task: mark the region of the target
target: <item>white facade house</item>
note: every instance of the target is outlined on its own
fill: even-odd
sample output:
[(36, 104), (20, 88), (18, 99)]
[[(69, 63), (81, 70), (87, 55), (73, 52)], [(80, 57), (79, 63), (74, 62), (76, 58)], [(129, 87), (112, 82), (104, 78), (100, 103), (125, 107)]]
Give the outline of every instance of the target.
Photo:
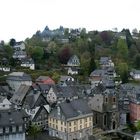
[(16, 42), (16, 43), (13, 48), (16, 50), (25, 50), (25, 45), (23, 41), (19, 42)]
[(15, 51), (12, 57), (15, 59), (20, 59), (18, 60), (24, 59), (28, 56), (27, 55), (25, 51)]
[(80, 61), (77, 55), (73, 55), (72, 58), (71, 56), (67, 63), (67, 66), (71, 67), (72, 66), (80, 66)]
[(57, 101), (57, 97), (54, 91), (54, 88), (51, 87), (47, 95), (47, 101), (50, 103), (55, 103)]
[(133, 79), (138, 80), (140, 80), (140, 70), (132, 70), (130, 73), (130, 75)]
[(0, 110), (4, 110), (12, 108), (11, 107), (11, 103), (6, 97), (0, 96)]
[(10, 71), (10, 67), (4, 66), (0, 66), (0, 71), (9, 72)]
[(28, 69), (35, 70), (35, 64), (33, 60), (34, 59), (29, 58), (31, 59), (28, 59), (22, 60), (21, 65), (23, 67), (30, 68)]
[(13, 72), (11, 73), (7, 76), (7, 77), (6, 81), (12, 89), (12, 90), (16, 92), (19, 88), (21, 85), (26, 85), (31, 86), (32, 85), (32, 81), (31, 76), (23, 72)]
[(140, 132), (136, 132), (136, 134), (134, 136), (134, 140), (140, 140)]
[(74, 75), (78, 74), (78, 69), (75, 67), (69, 67), (68, 70), (68, 76), (69, 74)]

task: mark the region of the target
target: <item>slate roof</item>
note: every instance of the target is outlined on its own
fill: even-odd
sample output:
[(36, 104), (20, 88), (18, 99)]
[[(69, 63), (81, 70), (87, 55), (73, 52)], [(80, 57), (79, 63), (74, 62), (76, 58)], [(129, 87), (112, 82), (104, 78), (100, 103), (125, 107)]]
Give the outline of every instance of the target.
[(21, 60), (21, 63), (24, 64), (34, 64), (34, 60), (31, 58), (25, 58)]
[[(78, 99), (76, 100), (72, 100), (74, 101), (60, 103), (59, 106), (62, 112), (66, 119), (69, 119), (75, 117), (79, 117), (77, 116), (92, 114), (92, 111), (88, 106), (87, 100), (82, 99)], [(57, 116), (57, 110), (56, 108), (52, 114), (55, 116)]]
[(22, 105), (23, 101), (23, 100), (27, 94), (29, 90), (30, 86), (25, 85), (21, 85), (18, 90), (13, 96), (10, 100), (11, 102), (17, 105)]
[(65, 114), (66, 118), (76, 117), (76, 116), (88, 114), (93, 112), (91, 110), (88, 106), (88, 105), (87, 101), (82, 99), (77, 99), (79, 100), (74, 100), (69, 103), (65, 102), (65, 103), (60, 104), (60, 108), (61, 108), (63, 113)]
[(140, 70), (137, 70), (135, 69), (131, 71), (133, 72), (131, 73), (136, 74), (140, 74)]
[(23, 117), (28, 117), (28, 115), (24, 112), (26, 111), (20, 110), (21, 111), (17, 110), (2, 110), (4, 111), (0, 111), (0, 127), (7, 126), (17, 125), (21, 125), (25, 123), (24, 122)]
[(49, 90), (51, 86), (46, 84), (40, 83), (37, 84), (37, 85), (41, 92), (42, 91), (49, 91)]
[(106, 74), (106, 70), (98, 69), (94, 70), (93, 72), (91, 72), (90, 76), (104, 76)]
[(3, 100), (7, 97), (1, 96), (0, 96), (0, 103), (3, 103)]
[(64, 81), (66, 81), (70, 78), (73, 79), (73, 77), (67, 75), (64, 75), (60, 76), (60, 81), (66, 82)]
[(14, 72), (10, 73), (7, 77), (7, 80), (20, 81), (32, 81), (31, 76), (23, 72)]
[(31, 94), (28, 95), (28, 97), (27, 95), (25, 100), (26, 104), (29, 104), (27, 105), (31, 108), (33, 108), (41, 93), (39, 92)]
[(51, 87), (53, 88), (55, 94), (56, 94), (57, 97), (61, 98), (65, 97), (63, 98), (70, 98), (71, 96), (71, 98), (75, 96), (78, 96), (77, 92), (73, 86), (64, 86), (64, 87), (57, 85)]

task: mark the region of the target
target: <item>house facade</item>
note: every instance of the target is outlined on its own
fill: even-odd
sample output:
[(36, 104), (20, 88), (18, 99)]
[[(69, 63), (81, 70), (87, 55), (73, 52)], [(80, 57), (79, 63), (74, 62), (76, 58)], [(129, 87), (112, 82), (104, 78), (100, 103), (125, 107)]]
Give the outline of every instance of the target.
[(29, 58), (31, 59), (25, 59), (21, 60), (21, 67), (30, 68), (28, 69), (35, 70), (35, 64), (33, 60), (34, 59)]
[(50, 113), (48, 121), (49, 121), (49, 135), (57, 137), (64, 140), (83, 140), (81, 139), (88, 140), (89, 135), (92, 135), (93, 121), (93, 114), (91, 110), (89, 108), (86, 101), (84, 100), (72, 100), (74, 101), (62, 103), (60, 104)]
[(114, 63), (112, 62), (111, 57), (101, 57), (99, 61), (99, 63), (102, 69), (104, 69), (110, 67), (114, 67)]
[(77, 55), (72, 55), (74, 56), (71, 56), (67, 63), (67, 66), (71, 67), (76, 66), (80, 66), (80, 61)]
[(77, 99), (78, 99), (78, 95), (75, 89), (74, 91), (74, 88), (69, 86), (62, 86), (64, 87), (60, 86), (54, 86), (52, 87), (51, 87), (47, 95), (47, 100), (50, 104), (63, 102), (67, 100), (71, 101)]
[(12, 57), (15, 59), (21, 60), (26, 58), (27, 56), (26, 52), (24, 51), (15, 51)]
[(1, 118), (0, 116), (0, 139), (3, 140), (25, 140), (25, 132), (28, 121), (28, 116), (25, 112), (21, 110), (22, 111), (14, 110), (4, 110), (6, 111), (1, 111), (0, 114)]
[(130, 76), (135, 80), (140, 80), (140, 70), (133, 70), (130, 72)]
[(13, 45), (14, 50), (18, 51), (23, 50), (25, 50), (25, 43), (22, 41), (18, 42), (16, 42), (14, 46)]
[(6, 97), (0, 96), (0, 110), (6, 110), (11, 108), (11, 103)]

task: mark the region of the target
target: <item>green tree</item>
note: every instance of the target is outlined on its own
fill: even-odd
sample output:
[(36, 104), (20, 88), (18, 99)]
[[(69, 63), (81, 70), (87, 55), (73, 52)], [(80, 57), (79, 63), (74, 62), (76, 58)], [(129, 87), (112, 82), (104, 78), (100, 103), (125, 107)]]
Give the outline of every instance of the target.
[(30, 51), (31, 51), (31, 56), (32, 56), (34, 60), (41, 60), (43, 56), (44, 52), (43, 48), (38, 46), (34, 47), (32, 47)]
[(136, 68), (140, 68), (140, 54), (138, 53), (135, 57), (134, 63)]
[(128, 67), (127, 63), (120, 63), (118, 66), (118, 72), (122, 81), (122, 83), (127, 83), (128, 81)]
[(122, 59), (127, 60), (128, 56), (128, 47), (126, 42), (127, 41), (123, 39), (119, 39), (117, 44), (118, 52), (118, 57)]
[(138, 120), (137, 124), (136, 122), (136, 127), (139, 132), (140, 130), (140, 120)]
[(95, 60), (93, 56), (92, 56), (90, 60), (89, 69), (89, 74), (94, 70), (97, 68)]
[(58, 72), (54, 72), (52, 78), (56, 83), (57, 83), (60, 78), (60, 74)]
[(32, 124), (29, 128), (28, 132), (29, 136), (33, 137), (34, 140), (36, 140), (36, 139), (38, 135), (41, 131), (40, 127), (36, 125)]
[(89, 68), (91, 60), (90, 62), (91, 58), (90, 57), (90, 53), (86, 51), (87, 52), (84, 52), (81, 56), (81, 60), (80, 58), (81, 62), (81, 65), (80, 63), (81, 67), (81, 70), (84, 75), (87, 76), (89, 75)]
[(13, 51), (12, 47), (8, 45), (4, 45), (4, 49), (6, 54), (5, 53), (5, 57), (9, 59), (12, 58), (13, 52)]

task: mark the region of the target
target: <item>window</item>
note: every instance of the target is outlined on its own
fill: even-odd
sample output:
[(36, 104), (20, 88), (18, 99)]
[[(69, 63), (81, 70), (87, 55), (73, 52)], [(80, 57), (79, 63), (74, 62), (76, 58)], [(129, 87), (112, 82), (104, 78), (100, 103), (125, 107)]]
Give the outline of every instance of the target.
[(71, 132), (71, 128), (69, 128), (69, 132)]
[(74, 127), (74, 131), (76, 131), (76, 127)]
[(69, 126), (71, 126), (71, 122), (69, 122)]
[(74, 121), (74, 125), (76, 125), (76, 121)]
[(105, 113), (104, 118), (104, 124), (106, 127), (107, 121), (107, 117)]
[(80, 121), (80, 125), (82, 122), (82, 118)]
[(21, 126), (19, 126), (19, 131), (20, 133), (23, 129), (23, 127)]
[(85, 122), (87, 122), (87, 118), (85, 118)]
[(82, 125), (80, 125), (80, 129), (82, 129)]
[(106, 104), (108, 102), (108, 98), (106, 96), (105, 100)]
[(58, 126), (56, 124), (56, 129), (58, 129)]
[(63, 125), (63, 121), (61, 121), (61, 125)]
[(113, 101), (114, 104), (116, 102), (116, 98), (114, 96)]
[(0, 128), (0, 134), (4, 133), (3, 132), (3, 128)]
[(92, 121), (92, 117), (90, 117), (89, 120)]
[(63, 131), (63, 127), (61, 127), (61, 131)]
[(89, 126), (92, 126), (92, 123), (90, 121)]
[(6, 127), (5, 129), (5, 133), (9, 133), (9, 127)]
[(12, 126), (12, 131), (13, 133), (16, 132), (16, 127), (14, 126)]

